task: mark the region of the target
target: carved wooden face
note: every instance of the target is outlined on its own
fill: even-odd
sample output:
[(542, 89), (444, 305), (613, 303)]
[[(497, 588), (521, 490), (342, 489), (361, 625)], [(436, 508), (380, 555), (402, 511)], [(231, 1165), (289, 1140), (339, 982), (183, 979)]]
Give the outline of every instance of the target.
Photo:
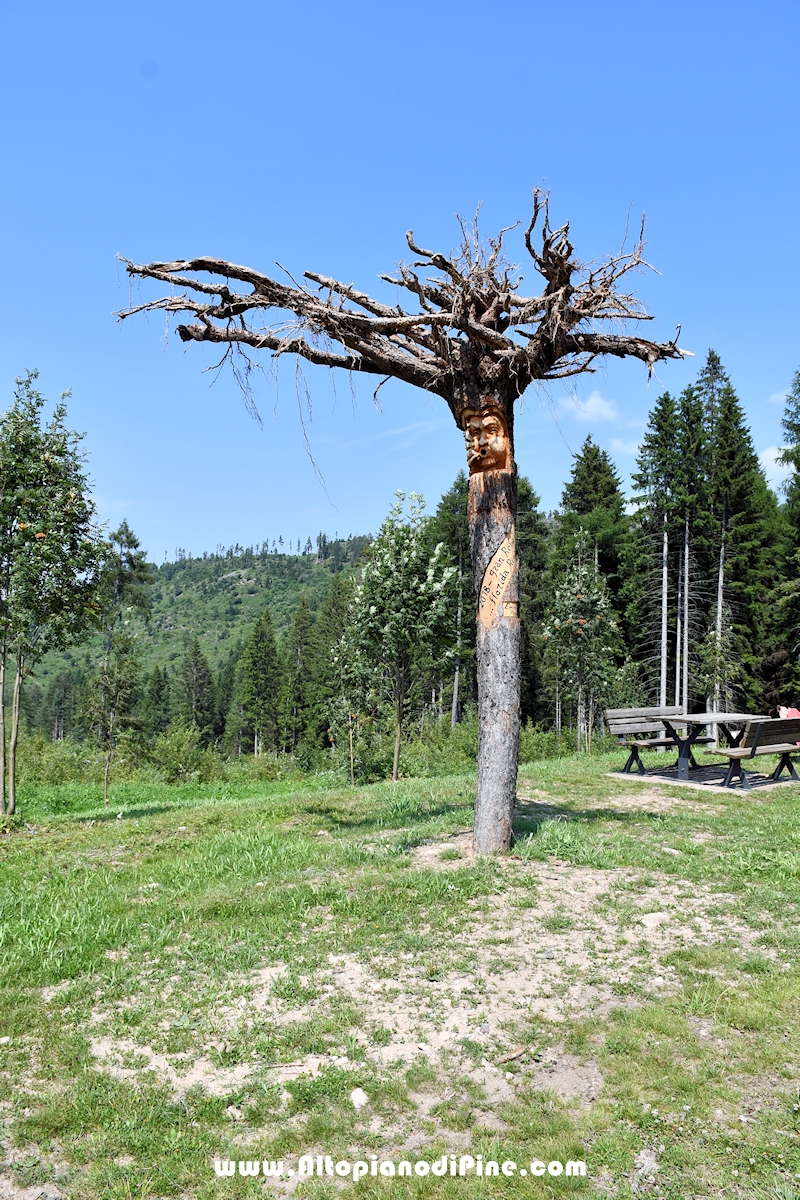
[(480, 411), (467, 410), (464, 420), (464, 426), (467, 460), (471, 473), (493, 469), (507, 469), (508, 432), (504, 416), (498, 409)]

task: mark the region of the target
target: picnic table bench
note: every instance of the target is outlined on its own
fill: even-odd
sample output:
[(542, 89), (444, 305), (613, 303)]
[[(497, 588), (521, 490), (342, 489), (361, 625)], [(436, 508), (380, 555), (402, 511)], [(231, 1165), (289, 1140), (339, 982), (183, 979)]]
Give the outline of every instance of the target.
[[(635, 765), (640, 775), (646, 773), (640, 750), (664, 747), (674, 748), (680, 744), (670, 732), (665, 736), (664, 719), (679, 725), (685, 714), (681, 705), (671, 706), (654, 706), (638, 708), (604, 709), (604, 720), (609, 736), (615, 736), (631, 752), (622, 773), (629, 773)], [(693, 743), (714, 741), (711, 737), (693, 738)], [(693, 767), (697, 766), (689, 747), (689, 758)]]
[(744, 790), (752, 790), (742, 763), (764, 754), (780, 754), (781, 758), (776, 768), (768, 778), (776, 782), (785, 768), (791, 779), (800, 782), (800, 778), (794, 768), (791, 755), (800, 753), (800, 719), (793, 718), (751, 721), (746, 724), (741, 738), (735, 746), (704, 751), (708, 754), (717, 754), (728, 758), (729, 763), (723, 784), (727, 788), (737, 779)]

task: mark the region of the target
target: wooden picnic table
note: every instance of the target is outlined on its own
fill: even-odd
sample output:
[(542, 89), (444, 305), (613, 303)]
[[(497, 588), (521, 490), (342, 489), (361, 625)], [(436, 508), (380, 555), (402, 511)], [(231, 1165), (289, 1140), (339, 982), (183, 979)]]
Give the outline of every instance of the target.
[[(678, 750), (677, 769), (678, 780), (688, 780), (690, 767), (693, 763), (692, 746), (707, 726), (716, 725), (722, 732), (729, 746), (736, 747), (744, 734), (744, 726), (749, 722), (770, 720), (767, 716), (760, 714), (707, 712), (683, 716), (661, 717), (660, 719), (668, 735), (674, 739)], [(686, 727), (686, 735), (679, 735), (675, 726)], [(736, 730), (730, 729), (731, 725), (741, 725), (742, 729)]]

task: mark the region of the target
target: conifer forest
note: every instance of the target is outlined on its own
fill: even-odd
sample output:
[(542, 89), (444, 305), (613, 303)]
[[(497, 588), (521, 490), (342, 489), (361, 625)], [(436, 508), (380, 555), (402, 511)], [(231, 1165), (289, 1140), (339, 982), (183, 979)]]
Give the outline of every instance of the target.
[[(23, 777), (50, 770), (55, 781), (87, 775), (108, 780), (143, 770), (167, 781), (213, 777), (236, 766), (260, 772), (337, 770), (351, 783), (426, 771), (474, 756), (477, 747), (474, 597), (470, 566), (466, 473), (435, 504), (401, 493), (380, 530), (286, 542), (278, 527), (259, 546), (220, 546), (198, 558), (176, 550), (174, 560), (154, 566), (129, 527), (88, 533), (90, 502), (62, 407), (51, 429), (40, 426), (41, 402), (31, 373), (21, 386), (0, 430), (6, 472), (20, 469), (20, 422), (30, 438), (58, 443), (62, 473), (48, 502), (73, 515), (85, 607), (80, 617), (59, 598), (27, 620), (39, 638), (27, 643), (14, 625), (34, 557), (47, 543), (41, 513), (23, 522), (13, 504), (3, 516), (4, 684)], [(523, 747), (589, 749), (602, 737), (602, 708), (663, 703), (755, 712), (794, 702), (800, 690), (797, 602), (800, 539), (800, 371), (787, 396), (783, 424), (788, 481), (777, 496), (767, 484), (733, 381), (711, 350), (691, 387), (655, 397), (638, 453), (632, 494), (624, 495), (615, 462), (589, 435), (574, 457), (557, 512), (542, 512), (534, 478), (519, 477), (517, 540), (520, 557)], [(13, 794), (16, 765), (2, 762)]]

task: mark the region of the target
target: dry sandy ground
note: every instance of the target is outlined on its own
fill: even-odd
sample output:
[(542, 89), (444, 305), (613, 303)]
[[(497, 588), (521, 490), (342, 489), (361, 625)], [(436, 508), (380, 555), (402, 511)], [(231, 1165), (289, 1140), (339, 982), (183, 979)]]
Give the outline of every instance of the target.
[[(366, 1015), (362, 1028), (352, 1030), (365, 1058), (377, 1064), (410, 1063), (422, 1057), (443, 1067), (458, 1066), (483, 1088), (489, 1108), (511, 1098), (518, 1082), (533, 1070), (536, 1084), (588, 1104), (598, 1095), (603, 1083), (596, 1066), (557, 1052), (546, 1052), (543, 1061), (517, 1066), (513, 1075), (506, 1068), (517, 1059), (522, 1032), (538, 1021), (558, 1023), (580, 1016), (606, 1014), (611, 1007), (640, 1002), (627, 992), (665, 994), (678, 985), (663, 958), (678, 947), (734, 939), (742, 951), (754, 946), (755, 933), (730, 915), (732, 897), (663, 877), (647, 887), (637, 886), (637, 872), (576, 867), (551, 860), (545, 863), (508, 862), (506, 891), (470, 903), (473, 918), (448, 937), (440, 974), (430, 955), (391, 958), (330, 955), (326, 964), (300, 981), (317, 989), (316, 999), (297, 1007), (275, 996), (272, 986), (287, 972), (284, 962), (270, 962), (247, 977), (237, 977), (239, 997), (216, 1010), (217, 1030), (201, 1055), (155, 1053), (150, 1047), (98, 1034), (90, 1044), (99, 1068), (123, 1079), (151, 1071), (178, 1095), (198, 1084), (217, 1095), (235, 1090), (261, 1066), (247, 1062), (224, 1070), (213, 1066), (208, 1053), (233, 1032), (306, 1021), (338, 1001), (347, 1000)], [(419, 867), (455, 872), (472, 860), (468, 832), (414, 851)], [(326, 1065), (353, 1066), (345, 1055), (312, 1055), (268, 1069), (269, 1080), (278, 1084), (305, 1074), (314, 1076)], [(387, 1044), (375, 1045), (368, 1030), (377, 1027), (390, 1031)], [(457, 847), (463, 857), (453, 861), (441, 855)], [(446, 966), (459, 958), (466, 965)]]

